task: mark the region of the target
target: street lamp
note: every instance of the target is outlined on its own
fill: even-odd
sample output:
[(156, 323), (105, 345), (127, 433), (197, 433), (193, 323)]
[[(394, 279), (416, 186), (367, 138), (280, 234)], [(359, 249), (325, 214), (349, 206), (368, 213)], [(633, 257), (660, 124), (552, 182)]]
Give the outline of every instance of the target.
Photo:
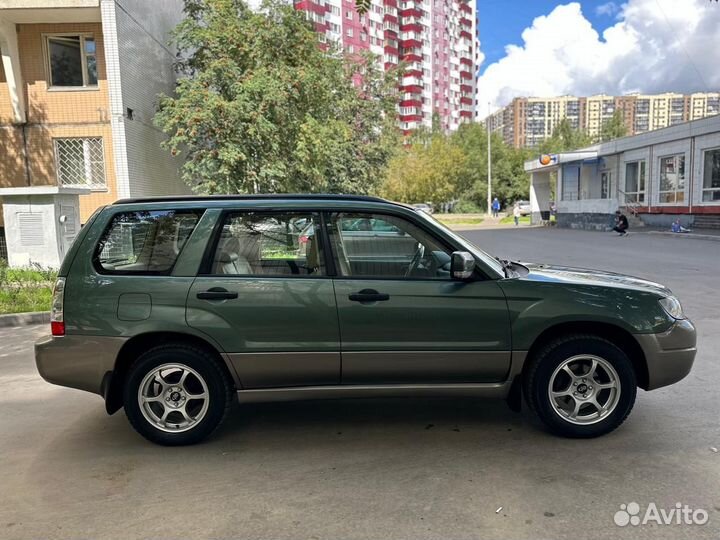
[(490, 117), (490, 109), (492, 103), (488, 102), (488, 115), (486, 119), (487, 137), (487, 147), (488, 151), (487, 162), (488, 171), (487, 192), (487, 213), (489, 217), (492, 212), (491, 206), (492, 202), (492, 178), (491, 155), (491, 140)]

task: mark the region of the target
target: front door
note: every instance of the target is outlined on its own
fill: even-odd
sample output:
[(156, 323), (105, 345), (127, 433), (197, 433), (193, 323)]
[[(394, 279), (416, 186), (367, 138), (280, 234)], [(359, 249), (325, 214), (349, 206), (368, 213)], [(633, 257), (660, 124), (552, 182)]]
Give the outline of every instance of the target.
[(206, 333), (219, 342), (232, 361), (244, 389), (290, 386), (338, 384), (340, 380), (340, 357), (338, 324), (332, 280), (326, 275), (325, 254), (315, 233), (320, 230), (318, 214), (310, 212), (238, 212), (225, 213), (203, 273), (196, 278), (188, 295), (187, 320), (189, 325)]
[(342, 383), (347, 384), (465, 383), (497, 382), (505, 380), (510, 366), (510, 328), (505, 297), (495, 281), (481, 279), (468, 282), (452, 280), (450, 273), (451, 247), (405, 217), (386, 214), (358, 213), (335, 213), (329, 217), (328, 230), (335, 253), (338, 276), (334, 279), (342, 348)]

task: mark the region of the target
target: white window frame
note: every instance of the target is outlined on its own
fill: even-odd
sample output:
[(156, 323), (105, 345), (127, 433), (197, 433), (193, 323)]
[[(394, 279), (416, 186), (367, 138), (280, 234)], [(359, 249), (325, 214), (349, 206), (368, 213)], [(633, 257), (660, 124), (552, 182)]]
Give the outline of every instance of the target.
[[(647, 176), (648, 170), (646, 159), (638, 159), (624, 162), (624, 183), (623, 187), (625, 203), (634, 203), (645, 207), (648, 203), (647, 196), (648, 180)], [(627, 191), (628, 179), (627, 171), (630, 164), (638, 164), (638, 191), (631, 192)], [(643, 171), (643, 189), (640, 191), (640, 172)], [(634, 199), (629, 198), (634, 195)], [(640, 195), (642, 195), (642, 200), (640, 200)]]
[[(89, 187), (91, 191), (104, 192), (108, 191), (107, 182), (107, 164), (104, 145), (104, 138), (101, 136), (87, 136), (83, 137), (53, 137), (53, 144), (54, 160), (57, 182), (60, 187)], [(70, 140), (71, 139), (85, 141), (91, 139), (99, 139), (102, 155), (102, 160), (103, 179), (102, 183), (72, 184), (64, 184), (61, 177), (60, 156), (58, 149), (58, 145), (60, 141)], [(85, 168), (88, 172), (91, 166), (89, 160), (88, 151), (84, 145), (84, 153), (83, 155)]]
[[(88, 84), (88, 67), (87, 60), (88, 56), (94, 56), (96, 60), (96, 69), (98, 66), (98, 57), (97, 53), (98, 39), (92, 32), (61, 32), (59, 33), (46, 33), (42, 34), (47, 86), (50, 91), (79, 91), (88, 90), (93, 91), (99, 89), (99, 68), (98, 71), (98, 82), (94, 84)], [(62, 38), (65, 37), (80, 37), (80, 44), (83, 86), (58, 86), (53, 84), (52, 79), (52, 67), (49, 41), (54, 38)], [(85, 43), (88, 38), (92, 38), (95, 43), (95, 54), (88, 54), (85, 49)]]
[(720, 201), (716, 200), (705, 201), (704, 196), (706, 192), (714, 192), (719, 191), (719, 188), (705, 188), (705, 177), (706, 169), (705, 171), (706, 154), (710, 152), (720, 152), (720, 147), (715, 147), (713, 148), (706, 148), (702, 149), (702, 161), (701, 163), (702, 173), (700, 176), (700, 196), (699, 200), (700, 204), (707, 205), (716, 205), (720, 204)]
[[(682, 152), (681, 153), (665, 155), (658, 158), (658, 165), (657, 204), (661, 206), (668, 206), (687, 205), (687, 184), (688, 162), (686, 153)], [(662, 165), (663, 161), (668, 159), (676, 159), (675, 164), (678, 170), (679, 175), (679, 159), (683, 159), (683, 179), (682, 177), (683, 186), (681, 190), (662, 190), (662, 177), (664, 173)], [(673, 194), (674, 200), (670, 202), (662, 202), (662, 195)], [(678, 194), (683, 193), (683, 199), (678, 202)]]

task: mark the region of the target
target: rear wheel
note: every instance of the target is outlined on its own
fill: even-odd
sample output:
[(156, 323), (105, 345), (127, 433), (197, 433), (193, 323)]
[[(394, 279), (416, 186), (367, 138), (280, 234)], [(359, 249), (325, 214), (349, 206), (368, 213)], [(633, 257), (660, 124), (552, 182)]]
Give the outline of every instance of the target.
[(227, 376), (215, 357), (203, 349), (181, 344), (154, 347), (140, 356), (130, 370), (124, 389), (124, 407), (129, 421), (138, 432), (150, 441), (164, 445), (187, 445), (199, 442), (211, 434), (223, 420), (231, 404), (232, 388)]
[(637, 385), (632, 363), (625, 353), (614, 344), (597, 336), (585, 335), (575, 335), (555, 340), (543, 349), (533, 361), (525, 381), (525, 395), (532, 408), (540, 418), (554, 433), (569, 437), (596, 437), (616, 429), (627, 417), (632, 409), (636, 397)]

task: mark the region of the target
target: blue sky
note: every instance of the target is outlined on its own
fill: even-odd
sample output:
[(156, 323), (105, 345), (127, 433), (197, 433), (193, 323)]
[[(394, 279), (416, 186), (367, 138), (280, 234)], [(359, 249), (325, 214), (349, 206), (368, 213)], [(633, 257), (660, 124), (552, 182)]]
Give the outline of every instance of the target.
[(481, 57), (485, 57), (478, 82), (478, 108), (481, 119), (488, 112), (506, 105), (515, 97), (526, 96), (546, 97), (560, 95), (586, 96), (599, 94), (622, 95), (633, 93), (694, 92), (718, 92), (720, 86), (720, 3), (702, 0), (477, 0)]
[[(482, 45), (482, 50), (486, 57), (485, 61), (481, 67), (481, 72), (490, 64), (505, 56), (505, 46), (509, 44), (522, 44), (521, 36), (524, 29), (530, 26), (536, 17), (550, 13), (558, 4), (569, 2), (560, 2), (556, 0), (478, 0), (479, 35)], [(599, 34), (616, 22), (615, 13), (601, 15), (597, 13), (598, 7), (610, 5), (609, 0), (585, 0), (581, 2), (583, 15), (590, 21)], [(614, 4), (619, 5), (621, 1)]]

